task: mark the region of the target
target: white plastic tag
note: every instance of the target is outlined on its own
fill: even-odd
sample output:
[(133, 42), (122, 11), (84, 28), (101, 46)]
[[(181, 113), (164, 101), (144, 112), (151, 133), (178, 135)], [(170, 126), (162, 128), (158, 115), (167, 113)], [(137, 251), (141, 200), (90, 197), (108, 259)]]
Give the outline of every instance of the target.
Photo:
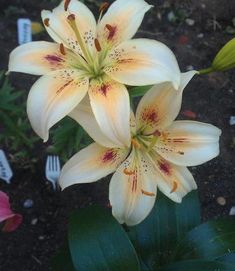
[(10, 184), (10, 181), (13, 175), (13, 173), (11, 169), (7, 159), (4, 152), (2, 151), (4, 150), (0, 150), (0, 179), (3, 179), (6, 183)]
[(32, 36), (31, 23), (30, 19), (22, 18), (21, 18), (17, 20), (18, 36), (18, 42), (20, 45), (26, 43), (31, 42), (32, 40)]

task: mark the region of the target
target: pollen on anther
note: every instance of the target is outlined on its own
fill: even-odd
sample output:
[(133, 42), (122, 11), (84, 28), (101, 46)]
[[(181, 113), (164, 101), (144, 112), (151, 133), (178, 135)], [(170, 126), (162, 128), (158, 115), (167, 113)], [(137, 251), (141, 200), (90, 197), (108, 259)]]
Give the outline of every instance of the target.
[(63, 43), (61, 43), (60, 46), (60, 51), (62, 55), (66, 55), (65, 49)]
[(67, 11), (68, 9), (69, 3), (70, 5), (71, 0), (65, 0), (64, 5), (64, 10)]
[(70, 21), (74, 21), (75, 19), (75, 15), (73, 14), (71, 14), (66, 18)]
[(141, 189), (142, 194), (143, 194), (147, 196), (155, 196), (155, 194), (150, 192), (144, 191), (146, 190)]
[(98, 52), (102, 51), (101, 50), (101, 46), (97, 38), (93, 41), (95, 42), (95, 46)]
[(134, 175), (135, 173), (135, 171), (130, 171), (125, 168), (123, 171), (124, 174), (130, 176), (130, 175)]
[(45, 26), (49, 27), (49, 23), (50, 19), (49, 18), (45, 18), (44, 21), (43, 21)]
[(178, 187), (178, 185), (176, 181), (173, 182), (173, 187), (170, 193), (172, 193), (176, 191)]

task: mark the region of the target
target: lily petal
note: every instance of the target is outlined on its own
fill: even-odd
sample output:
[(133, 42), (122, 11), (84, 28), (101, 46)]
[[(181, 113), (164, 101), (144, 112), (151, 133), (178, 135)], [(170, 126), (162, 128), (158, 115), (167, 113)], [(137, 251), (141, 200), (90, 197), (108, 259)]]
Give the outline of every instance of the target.
[(9, 71), (20, 72), (32, 74), (37, 75), (42, 75), (55, 70), (66, 68), (68, 65), (69, 61), (73, 59), (73, 54), (69, 56), (67, 55), (66, 57), (60, 52), (59, 45), (55, 43), (48, 42), (42, 41), (38, 41), (36, 42), (32, 42), (24, 44), (18, 47), (12, 51), (10, 55), (9, 66)]
[(180, 110), (182, 101), (182, 93), (184, 88), (196, 72), (190, 72), (181, 74), (180, 88), (176, 90), (171, 83), (167, 82), (153, 86), (142, 98), (137, 108), (136, 116), (137, 122), (137, 129), (141, 129), (144, 134), (152, 134), (163, 130), (171, 124), (177, 116)]
[(82, 99), (87, 92), (89, 83), (88, 78), (83, 77), (77, 70), (61, 70), (45, 75), (36, 81), (36, 82), (32, 87), (28, 96), (27, 105), (27, 111), (30, 122), (34, 130), (44, 141), (44, 142), (48, 140), (48, 130), (56, 123), (72, 111)]
[(97, 121), (103, 132), (110, 140), (122, 148), (124, 146), (129, 147), (131, 138), (130, 131), (130, 106), (129, 95), (127, 90), (125, 86), (114, 81), (106, 77), (102, 80), (92, 80), (90, 83), (90, 87), (88, 92), (90, 99), (91, 106)]
[(116, 0), (110, 7), (106, 13), (103, 17), (98, 25), (98, 38), (103, 44), (108, 43), (111, 45), (116, 45), (125, 40), (129, 40), (134, 36), (138, 29), (143, 19), (145, 14), (152, 6), (147, 4), (144, 0)]
[(124, 223), (131, 226), (139, 223), (145, 219), (153, 207), (155, 201), (157, 189), (156, 180), (156, 176), (153, 170), (151, 163), (145, 158), (143, 154), (139, 154), (140, 158), (136, 156), (135, 151), (132, 151), (129, 157), (122, 163), (113, 176), (110, 183), (109, 194), (110, 201), (112, 208), (112, 212), (114, 216), (121, 224)]
[(74, 184), (85, 183), (90, 183), (98, 180), (110, 174), (115, 171), (120, 164), (126, 157), (128, 153), (128, 149), (106, 148), (101, 146), (96, 143), (93, 143), (76, 154), (66, 163), (62, 169), (59, 181), (61, 188), (64, 189), (69, 186)]
[(64, 6), (65, 1), (62, 1), (60, 5), (51, 11), (53, 12), (47, 10), (43, 10), (41, 14), (43, 22), (44, 21), (49, 18), (49, 25), (46, 29), (51, 38), (58, 43), (63, 43), (66, 47), (70, 48), (76, 52), (82, 54), (81, 48), (77, 42), (77, 38), (74, 32), (68, 22), (67, 17), (71, 14), (75, 14), (76, 25), (80, 32), (81, 36), (86, 43), (88, 47), (94, 47), (94, 39), (96, 35), (96, 21), (92, 13), (84, 4), (79, 1), (75, 0), (71, 0), (68, 6), (67, 11), (65, 11)]
[(175, 164), (183, 166), (195, 166), (203, 163), (210, 160), (215, 157), (219, 154), (219, 138), (221, 134), (221, 130), (214, 126), (209, 124), (193, 121), (175, 121), (164, 133), (159, 139), (157, 143), (154, 148), (159, 154), (167, 160)]
[(157, 184), (157, 186), (161, 192), (165, 194), (169, 198), (174, 201), (180, 203), (185, 195), (191, 191), (197, 189), (197, 186), (193, 177), (189, 170), (185, 167), (181, 167), (173, 164), (167, 161), (152, 151), (150, 154), (152, 158), (152, 162), (154, 163), (156, 171), (155, 173)]
[(180, 84), (180, 72), (176, 58), (170, 49), (162, 43), (154, 40), (146, 39), (132, 39), (134, 40), (124, 41), (118, 46), (112, 49), (106, 58), (104, 71), (113, 79), (121, 83), (129, 85), (148, 85), (160, 83), (168, 81), (172, 83), (177, 90)]
[(95, 118), (93, 111), (92, 111), (88, 97), (86, 96), (79, 104), (69, 115), (72, 118), (80, 124), (85, 130), (93, 140), (99, 144), (108, 148), (114, 148), (119, 146), (116, 143), (111, 141), (102, 131)]

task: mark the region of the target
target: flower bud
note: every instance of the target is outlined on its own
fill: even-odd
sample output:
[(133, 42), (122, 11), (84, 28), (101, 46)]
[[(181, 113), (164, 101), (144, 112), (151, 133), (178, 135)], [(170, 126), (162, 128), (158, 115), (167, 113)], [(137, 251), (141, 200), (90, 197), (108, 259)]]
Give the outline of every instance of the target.
[(212, 64), (212, 66), (213, 70), (218, 71), (224, 71), (232, 68), (235, 67), (235, 38), (234, 38), (228, 42), (218, 53), (215, 58)]

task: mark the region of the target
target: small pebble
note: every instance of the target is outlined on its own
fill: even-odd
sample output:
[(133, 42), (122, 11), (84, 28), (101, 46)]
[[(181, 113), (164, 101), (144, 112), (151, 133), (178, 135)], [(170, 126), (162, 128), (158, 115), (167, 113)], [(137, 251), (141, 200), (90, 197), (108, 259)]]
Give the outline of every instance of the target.
[(222, 206), (226, 205), (226, 199), (223, 197), (218, 197), (217, 199), (217, 203)]
[(235, 116), (230, 116), (229, 124), (232, 126), (233, 125), (235, 125)]
[(187, 65), (189, 66), (186, 66), (186, 70), (189, 71), (195, 70), (193, 69), (195, 68), (191, 65)]
[(36, 225), (38, 221), (38, 220), (39, 219), (35, 218), (31, 220), (31, 225)]
[(45, 236), (39, 236), (38, 239), (40, 240), (44, 240), (45, 238)]
[(195, 20), (189, 18), (188, 17), (185, 21), (187, 25), (192, 26), (195, 24)]
[(202, 33), (200, 33), (196, 36), (201, 39), (204, 38), (204, 34)]
[(235, 206), (233, 206), (230, 210), (229, 215), (234, 216), (235, 214)]
[(233, 89), (229, 89), (228, 92), (232, 94), (233, 94), (234, 90), (233, 92)]
[(206, 8), (206, 4), (202, 3), (201, 6), (201, 8), (205, 9)]
[(176, 17), (173, 11), (172, 11), (168, 13), (167, 17), (169, 22), (175, 22), (177, 18)]
[(32, 208), (33, 206), (33, 200), (31, 199), (26, 199), (23, 204), (24, 208)]

